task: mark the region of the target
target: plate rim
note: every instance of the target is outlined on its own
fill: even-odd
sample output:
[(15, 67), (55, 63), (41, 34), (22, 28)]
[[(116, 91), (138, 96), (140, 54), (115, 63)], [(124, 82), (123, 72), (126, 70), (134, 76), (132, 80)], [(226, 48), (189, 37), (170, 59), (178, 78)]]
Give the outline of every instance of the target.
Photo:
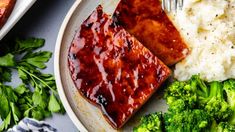
[(68, 115), (72, 121), (79, 131), (85, 132), (89, 132), (88, 131), (85, 127), (77, 117), (75, 113), (70, 105), (68, 100), (65, 94), (65, 92), (63, 88), (61, 77), (60, 68), (60, 56), (61, 46), (64, 35), (64, 33), (69, 22), (72, 16), (77, 8), (81, 2), (83, 0), (76, 0), (72, 6), (69, 10), (63, 21), (61, 26), (57, 37), (55, 49), (54, 56), (54, 69), (55, 79), (57, 87), (58, 92), (63, 105)]
[[(2, 40), (7, 34), (15, 25), (24, 15), (33, 5), (36, 1), (37, 0), (31, 0), (27, 3), (29, 4), (25, 6), (23, 10), (21, 10), (21, 13), (15, 16), (14, 15), (13, 13), (16, 7), (16, 4), (14, 7), (8, 19), (4, 25), (0, 30), (0, 40)], [(19, 2), (22, 0), (18, 0), (15, 2)]]

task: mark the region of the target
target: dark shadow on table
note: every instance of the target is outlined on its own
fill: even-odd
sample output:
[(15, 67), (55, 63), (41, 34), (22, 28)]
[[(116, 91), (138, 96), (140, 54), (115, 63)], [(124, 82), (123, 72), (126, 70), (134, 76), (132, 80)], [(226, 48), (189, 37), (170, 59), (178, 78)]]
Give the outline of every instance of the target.
[[(40, 28), (39, 26), (42, 25), (43, 21), (41, 20), (49, 19), (51, 18), (44, 18), (46, 17), (50, 17), (52, 18), (50, 19), (55, 18), (51, 16), (56, 13), (54, 12), (57, 11), (59, 7), (57, 6), (63, 6), (70, 7), (72, 2), (70, 2), (75, 0), (37, 0), (35, 3), (29, 10), (21, 19), (12, 29), (5, 37), (4, 39), (13, 38), (16, 36), (19, 37), (25, 37), (25, 34), (29, 34), (27, 33), (30, 32), (30, 29), (35, 29), (35, 27)], [(60, 19), (61, 23), (62, 23), (63, 20)], [(64, 17), (67, 14), (63, 14)], [(63, 7), (59, 8), (62, 9)], [(69, 9), (70, 8), (66, 9), (69, 10)], [(56, 19), (55, 21), (57, 21)], [(43, 25), (45, 25), (44, 23)], [(48, 28), (50, 28), (49, 26)], [(36, 35), (35, 37), (37, 37)]]

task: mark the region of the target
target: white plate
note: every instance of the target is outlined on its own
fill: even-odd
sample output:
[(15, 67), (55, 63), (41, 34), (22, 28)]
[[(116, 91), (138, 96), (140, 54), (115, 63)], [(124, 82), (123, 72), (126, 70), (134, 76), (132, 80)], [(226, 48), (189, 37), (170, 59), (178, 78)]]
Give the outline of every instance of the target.
[(14, 8), (10, 16), (5, 24), (0, 30), (0, 41), (10, 30), (19, 20), (28, 10), (35, 2), (37, 0), (17, 0)]
[[(62, 25), (58, 36), (56, 45), (54, 63), (55, 75), (58, 91), (63, 104), (69, 116), (79, 130), (83, 132), (89, 131), (93, 132), (94, 131), (107, 131), (109, 132), (116, 131), (106, 122), (98, 108), (95, 107), (89, 103), (83, 98), (81, 96), (78, 92), (69, 74), (67, 58), (68, 54), (68, 50), (71, 43), (76, 32), (79, 28), (81, 24), (92, 12), (99, 4), (103, 5), (105, 12), (111, 14), (116, 7), (119, 1), (117, 0), (95, 0), (97, 1), (91, 0), (77, 0), (72, 7), (68, 13)], [(151, 112), (160, 111), (164, 111), (168, 108), (165, 104), (164, 100), (159, 100), (155, 94), (135, 115), (136, 116), (132, 117), (122, 129), (122, 131), (132, 131), (133, 127), (138, 123), (139, 119), (142, 115)]]

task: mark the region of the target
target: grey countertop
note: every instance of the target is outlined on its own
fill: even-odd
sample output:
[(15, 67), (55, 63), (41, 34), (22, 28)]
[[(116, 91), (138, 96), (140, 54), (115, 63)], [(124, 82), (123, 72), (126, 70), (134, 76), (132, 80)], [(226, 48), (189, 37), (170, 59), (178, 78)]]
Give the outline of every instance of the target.
[[(37, 0), (37, 1), (32, 7), (23, 17), (13, 28), (7, 35), (4, 39), (8, 39), (12, 38), (16, 36), (29, 37), (37, 37), (44, 38), (46, 39), (46, 43), (42, 50), (47, 50), (55, 52), (54, 51), (55, 45), (58, 32), (66, 14), (74, 2), (74, 0)], [(58, 115), (56, 114), (51, 118), (45, 120), (54, 127), (60, 132), (76, 132), (78, 131), (72, 122), (69, 118), (67, 114), (65, 115)], [(48, 63), (48, 68), (44, 70), (47, 73), (53, 73), (54, 69), (53, 68), (53, 59), (51, 59)]]

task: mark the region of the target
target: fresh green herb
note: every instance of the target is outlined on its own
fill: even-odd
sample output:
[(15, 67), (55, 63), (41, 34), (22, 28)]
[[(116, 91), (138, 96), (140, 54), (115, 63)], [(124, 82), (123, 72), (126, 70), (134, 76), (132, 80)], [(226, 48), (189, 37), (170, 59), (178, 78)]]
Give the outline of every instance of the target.
[(59, 112), (61, 110), (61, 106), (57, 100), (57, 99), (54, 94), (51, 94), (49, 102), (48, 109), (52, 112)]
[[(31, 38), (23, 40), (17, 39), (14, 48), (5, 47), (7, 52), (4, 55), (0, 56), (0, 117), (3, 121), (0, 125), (0, 131), (6, 130), (10, 126), (16, 124), (24, 117), (31, 117), (36, 119), (41, 120), (52, 115), (52, 113), (64, 113), (65, 111), (58, 97), (55, 81), (53, 75), (49, 74), (44, 74), (39, 70), (46, 68), (46, 64), (52, 56), (52, 53), (47, 51), (34, 51), (43, 46), (45, 41), (44, 39)], [(15, 88), (4, 84), (11, 81), (11, 72), (17, 69), (19, 78), (22, 80), (22, 84)]]
[(8, 68), (4, 67), (0, 67), (0, 82), (10, 82), (11, 80), (11, 70)]
[(42, 69), (46, 68), (46, 67), (45, 63), (48, 62), (51, 57), (52, 53), (50, 52), (45, 51), (42, 51), (38, 52), (34, 52), (36, 53), (30, 52), (29, 52), (24, 56), (20, 62), (20, 64), (24, 63), (29, 64), (35, 67)]
[(34, 50), (39, 48), (43, 46), (45, 42), (45, 40), (44, 39), (36, 38), (38, 39), (34, 38), (29, 38), (24, 40), (22, 39), (16, 39), (16, 42), (13, 44), (15, 45), (13, 49), (15, 50), (10, 53), (17, 54), (18, 54)]
[(0, 57), (0, 66), (3, 67), (10, 67), (15, 66), (14, 56), (11, 54), (9, 53), (4, 56)]

